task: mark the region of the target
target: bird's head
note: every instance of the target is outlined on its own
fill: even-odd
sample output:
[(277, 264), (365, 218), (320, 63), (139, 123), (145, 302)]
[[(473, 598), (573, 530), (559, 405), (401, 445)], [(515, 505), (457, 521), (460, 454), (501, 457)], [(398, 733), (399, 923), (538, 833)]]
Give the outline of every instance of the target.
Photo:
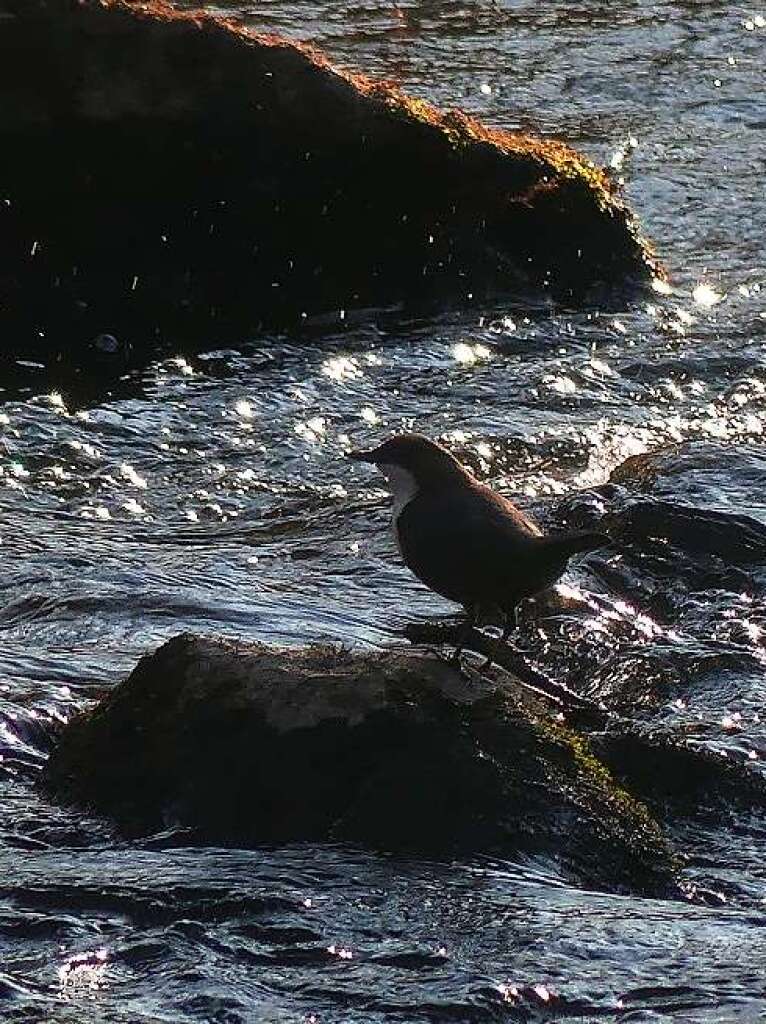
[(426, 437), (418, 434), (402, 434), (393, 436), (375, 448), (365, 451), (354, 451), (349, 453), (349, 458), (375, 465), (387, 479), (396, 498), (407, 493), (411, 497), (423, 489), (431, 489), (463, 483), (472, 479), (469, 473), (447, 449)]

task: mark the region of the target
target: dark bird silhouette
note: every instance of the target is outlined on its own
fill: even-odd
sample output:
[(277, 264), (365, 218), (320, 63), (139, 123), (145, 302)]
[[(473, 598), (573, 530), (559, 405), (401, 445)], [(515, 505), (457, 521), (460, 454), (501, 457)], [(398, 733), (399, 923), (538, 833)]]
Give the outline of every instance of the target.
[(404, 434), (392, 437), (374, 449), (349, 453), (352, 459), (374, 464), (385, 476), (393, 496), (393, 529), (405, 564), (431, 590), (464, 607), (468, 618), (455, 653), (456, 660), (480, 615), (494, 609), (499, 611), (503, 620), (502, 642), (510, 635), (520, 603), (553, 585), (564, 574), (571, 556), (610, 544), (608, 536), (597, 532), (578, 532), (544, 535), (539, 527), (509, 500), (475, 479), (446, 448), (421, 435)]

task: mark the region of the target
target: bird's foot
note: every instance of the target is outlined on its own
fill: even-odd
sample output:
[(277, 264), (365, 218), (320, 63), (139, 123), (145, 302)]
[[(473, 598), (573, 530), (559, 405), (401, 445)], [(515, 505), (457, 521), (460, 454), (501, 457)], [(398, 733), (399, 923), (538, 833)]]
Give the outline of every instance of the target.
[(448, 664), (457, 670), (460, 675), (464, 675), (464, 665), (461, 654), (463, 652), (455, 652), (446, 659)]

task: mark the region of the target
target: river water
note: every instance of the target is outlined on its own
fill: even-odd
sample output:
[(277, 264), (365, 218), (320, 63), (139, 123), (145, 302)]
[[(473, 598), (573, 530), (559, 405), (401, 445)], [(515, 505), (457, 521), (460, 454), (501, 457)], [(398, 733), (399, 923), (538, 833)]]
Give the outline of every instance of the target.
[[(311, 345), (276, 336), (244, 340), (240, 348), (159, 362), (86, 409), (71, 407), (66, 393), (0, 395), (0, 505), (0, 1020), (12, 1022), (491, 1021), (516, 1020), (725, 1021), (766, 1019), (766, 820), (755, 812), (719, 810), (674, 821), (672, 837), (687, 855), (688, 901), (660, 901), (582, 891), (548, 862), (414, 861), (331, 845), (248, 851), (188, 848), (172, 833), (129, 844), (101, 823), (49, 804), (33, 786), (55, 726), (126, 674), (142, 653), (184, 629), (294, 645), (314, 640), (383, 647), (408, 621), (451, 610), (402, 570), (387, 530), (387, 501), (374, 476), (343, 458), (345, 450), (408, 427), (441, 437), (485, 477), (546, 518), (576, 507), (609, 512), (626, 499), (622, 489), (602, 487), (623, 459), (670, 441), (698, 441), (659, 484), (662, 501), (719, 511), (726, 540), (741, 536), (743, 514), (766, 524), (766, 210), (764, 199), (766, 22), (757, 8), (720, 2), (482, 2), (478, 0), (241, 3), (224, 8), (254, 26), (317, 41), (341, 64), (389, 78), (442, 105), (459, 105), (493, 124), (557, 135), (611, 165), (671, 272), (673, 287), (621, 310), (570, 313), (537, 306), (470, 310), (427, 321), (348, 322)], [(646, 614), (642, 617), (580, 569), (565, 581), (592, 606), (587, 615), (526, 622), (523, 640), (533, 659), (591, 693), (628, 699), (645, 720), (678, 729), (758, 772), (766, 753), (763, 721), (766, 597), (762, 548), (732, 565), (711, 553), (634, 545), (624, 562)]]

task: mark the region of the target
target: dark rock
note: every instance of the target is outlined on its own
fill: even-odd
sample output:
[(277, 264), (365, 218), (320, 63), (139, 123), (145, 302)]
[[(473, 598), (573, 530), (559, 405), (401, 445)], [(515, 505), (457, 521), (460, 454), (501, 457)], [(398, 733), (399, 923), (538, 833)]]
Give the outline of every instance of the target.
[(623, 542), (633, 543), (659, 539), (698, 555), (711, 555), (734, 564), (763, 564), (766, 560), (766, 526), (748, 515), (737, 515), (696, 507), (654, 500), (633, 502), (609, 521), (613, 534)]
[(766, 779), (742, 764), (699, 744), (691, 747), (687, 742), (664, 731), (618, 729), (589, 737), (592, 749), (620, 782), (660, 812), (669, 811), (675, 817), (698, 817), (700, 812), (711, 811), (720, 823), (723, 808), (727, 806), (732, 813), (744, 807), (762, 809), (766, 804)]
[(135, 4), (120, 0), (3, 0), (0, 60), (0, 313), (6, 356), (42, 354), (61, 367), (89, 361), (93, 337), (112, 334), (136, 361), (171, 343), (174, 350), (244, 338), (264, 326), (290, 326), (330, 312), (337, 327), (339, 311), (413, 302), (469, 301), (484, 295), (536, 289), (569, 302), (584, 302), (591, 291), (645, 281), (660, 271), (607, 174), (561, 143), (490, 129), (456, 111), (443, 112), (378, 81), (336, 69), (310, 46), (251, 32), (201, 12), (179, 13), (158, 0)]
[(174, 825), (191, 827), (200, 841), (253, 844), (294, 840), (347, 840), (390, 850), (451, 856), (455, 851), (500, 851), (554, 857), (561, 871), (572, 879), (610, 889), (668, 892), (674, 887), (673, 859), (659, 829), (642, 804), (622, 789), (590, 751), (587, 741), (515, 691), (506, 681), (466, 680), (447, 662), (415, 653), (354, 654), (327, 647), (285, 651), (182, 635), (142, 660), (130, 677), (99, 704), (67, 725), (45, 771), (44, 784), (58, 796), (110, 817), (132, 834), (145, 834)]
[[(611, 485), (618, 485), (608, 501), (612, 506), (601, 520), (622, 551), (623, 592), (628, 595), (633, 588), (646, 609), (663, 621), (671, 622), (683, 614), (691, 592), (727, 591), (737, 594), (758, 591), (758, 574), (766, 563), (766, 508), (763, 497), (766, 485), (766, 458), (762, 445), (695, 441), (667, 447), (630, 458), (612, 473)], [(655, 591), (649, 601), (639, 597), (639, 591), (649, 585)]]
[(626, 596), (630, 566), (640, 564), (643, 573), (684, 582), (699, 589), (725, 587), (735, 592), (751, 591), (752, 585), (744, 570), (766, 565), (766, 451), (761, 443), (692, 441), (668, 446), (628, 458), (612, 472), (609, 483), (588, 494), (576, 494), (562, 501), (558, 512), (570, 528), (605, 528), (624, 557), (622, 564), (607, 565), (593, 557), (588, 564)]
[[(603, 693), (600, 702), (585, 698), (565, 683), (552, 679), (511, 643), (501, 643), (474, 627), (466, 637), (461, 624), (422, 621), (408, 626), (404, 635), (416, 642), (454, 646), (460, 636), (465, 649), (492, 656), (494, 663), (510, 672), (519, 688), (547, 706), (548, 712), (565, 718), (568, 726), (585, 733), (591, 751), (630, 793), (647, 803), (673, 835), (673, 825), (711, 811), (720, 821), (725, 810), (766, 808), (766, 779), (748, 762), (733, 758), (700, 743), (700, 736), (686, 736), (665, 726), (656, 729), (636, 719), (646, 698), (646, 674), (650, 669), (646, 655), (642, 661), (643, 673), (635, 689), (626, 690), (623, 683), (612, 694)], [(584, 674), (574, 673), (570, 684), (581, 687)], [(545, 612), (530, 601), (528, 607), (533, 616)]]
[(746, 511), (766, 526), (766, 448), (761, 441), (720, 441), (696, 440), (666, 446), (628, 458), (611, 473), (610, 482), (623, 488), (662, 499), (715, 510), (737, 516)]

